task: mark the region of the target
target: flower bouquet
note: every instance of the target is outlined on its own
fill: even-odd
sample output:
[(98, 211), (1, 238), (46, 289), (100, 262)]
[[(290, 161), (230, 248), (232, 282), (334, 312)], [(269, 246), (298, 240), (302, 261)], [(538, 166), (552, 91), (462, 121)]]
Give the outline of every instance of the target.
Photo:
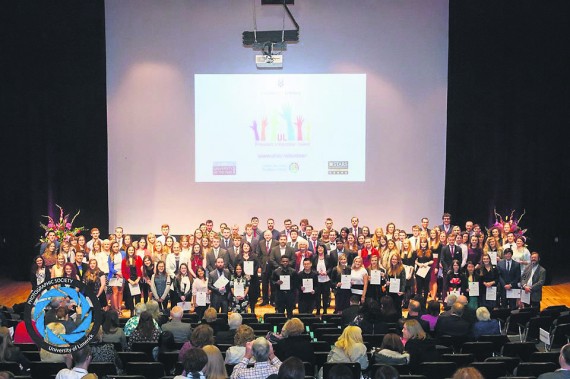
[(73, 224), (76, 218), (80, 213), (80, 211), (77, 212), (69, 222), (69, 214), (64, 215), (64, 211), (62, 207), (56, 204), (56, 205), (60, 210), (59, 221), (55, 222), (51, 216), (42, 216), (48, 219), (47, 225), (40, 222), (40, 227), (42, 227), (45, 231), (44, 237), (40, 238), (40, 242), (48, 242), (47, 236), (49, 232), (54, 232), (58, 241), (67, 241), (73, 236), (75, 236), (82, 231), (86, 230), (85, 227), (73, 227)]

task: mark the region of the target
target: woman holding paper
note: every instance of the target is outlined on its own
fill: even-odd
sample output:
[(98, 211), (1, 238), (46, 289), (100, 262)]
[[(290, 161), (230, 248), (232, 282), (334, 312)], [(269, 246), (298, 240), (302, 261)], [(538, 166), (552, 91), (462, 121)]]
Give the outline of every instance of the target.
[(122, 266), (121, 270), (127, 282), (126, 289), (127, 296), (125, 298), (125, 306), (131, 311), (131, 315), (134, 315), (134, 305), (141, 301), (141, 290), (139, 284), (142, 278), (142, 269), (143, 263), (141, 257), (137, 255), (134, 246), (131, 245), (127, 247), (125, 259), (122, 260)]
[(502, 259), (503, 257), (503, 249), (496, 237), (491, 236), (487, 240), (485, 245), (483, 249), (483, 253), (486, 253), (490, 255), (495, 254), (497, 259)]
[(364, 303), (366, 295), (369, 279), (368, 272), (364, 267), (362, 263), (362, 259), (360, 256), (356, 256), (353, 261), (351, 269), (351, 288), (352, 294), (359, 295), (361, 296), (361, 304)]
[(156, 265), (156, 272), (153, 276), (151, 280), (151, 289), (154, 299), (158, 302), (160, 310), (164, 310), (168, 308), (169, 294), (170, 289), (171, 285), (171, 279), (166, 272), (165, 267), (165, 261), (158, 261)]
[(388, 292), (389, 296), (393, 299), (394, 305), (400, 317), (402, 312), (402, 301), (405, 289), (406, 283), (406, 273), (400, 256), (397, 252), (390, 256), (390, 264), (387, 271), (388, 278), (387, 279)]
[(330, 284), (330, 278), (329, 273), (333, 267), (330, 257), (327, 255), (326, 246), (320, 243), (317, 247), (317, 253), (313, 258), (312, 266), (317, 273), (316, 294), (316, 314), (320, 316), (321, 306), (321, 299), (322, 303), (323, 314), (327, 314), (327, 310), (330, 303), (330, 293), (331, 289)]
[(176, 298), (172, 302), (172, 307), (180, 302), (183, 303), (181, 306), (185, 310), (189, 308), (186, 303), (191, 304), (192, 296), (192, 278), (189, 273), (189, 269), (187, 263), (181, 263), (180, 265), (178, 274), (175, 276), (173, 285), (174, 289), (174, 294)]
[(468, 261), (466, 267), (466, 271), (465, 275), (467, 282), (466, 295), (468, 296), (469, 300), (468, 306), (472, 309), (476, 310), (478, 308), (479, 300), (479, 270), (475, 270), (475, 266), (473, 262)]
[(444, 281), (444, 293), (446, 297), (452, 293), (457, 295), (465, 293), (466, 285), (467, 287), (466, 280), (460, 271), (461, 263), (457, 260), (453, 260), (452, 264), (451, 269), (446, 275)]
[(335, 293), (335, 313), (339, 313), (350, 306), (350, 297), (352, 293), (350, 285), (351, 269), (347, 264), (348, 260), (345, 254), (341, 254), (338, 259), (338, 266), (331, 271), (331, 281), (332, 287)]
[(385, 291), (386, 279), (386, 270), (379, 265), (379, 257), (375, 255), (371, 257), (370, 265), (368, 269), (368, 272), (370, 279), (366, 295), (367, 298), (371, 298), (378, 301)]
[[(406, 238), (402, 243), (401, 254), (402, 260), (406, 274), (406, 283), (404, 299), (404, 307), (408, 308), (407, 307), (410, 300), (415, 296), (416, 292), (416, 276), (415, 269), (417, 258), (417, 254), (415, 250), (413, 250), (410, 241)], [(426, 244), (427, 247), (427, 241)], [(427, 292), (426, 295), (427, 298)]]
[(114, 242), (111, 244), (110, 261), (110, 272), (109, 274), (110, 278), (109, 285), (112, 289), (112, 293), (111, 304), (113, 310), (117, 311), (120, 316), (121, 314), (121, 308), (123, 297), (123, 288), (124, 284), (122, 268), (122, 263), (123, 261), (122, 256), (118, 242)]
[(429, 290), (429, 285), (431, 280), (434, 261), (432, 253), (428, 248), (428, 241), (425, 239), (420, 239), (419, 245), (419, 249), (417, 252), (417, 257), (415, 262), (415, 266), (417, 267), (416, 275), (417, 287), (417, 294), (423, 297), (425, 304), (427, 301)]
[(240, 263), (237, 263), (234, 270), (234, 274), (230, 280), (231, 300), (231, 308), (232, 312), (246, 313), (249, 302), (248, 292), (250, 287), (249, 282), (244, 272), (243, 267)]
[(201, 320), (203, 316), (209, 302), (208, 295), (209, 292), (208, 287), (208, 281), (205, 270), (202, 266), (198, 266), (196, 270), (196, 277), (193, 281), (192, 290), (192, 299), (193, 307), (200, 320)]
[(259, 294), (259, 281), (257, 273), (260, 266), (256, 254), (252, 250), (251, 244), (244, 240), (240, 252), (236, 258), (236, 265), (238, 264), (242, 266), (246, 278), (249, 282), (249, 287), (248, 296), (251, 313), (255, 313), (255, 307)]
[(488, 254), (484, 254), (482, 258), (482, 263), (481, 267), (479, 271), (480, 279), (480, 290), (479, 305), (482, 306), (487, 307), (489, 310), (494, 308), (496, 304), (497, 290), (497, 284), (499, 277), (498, 270), (491, 264), (491, 260)]

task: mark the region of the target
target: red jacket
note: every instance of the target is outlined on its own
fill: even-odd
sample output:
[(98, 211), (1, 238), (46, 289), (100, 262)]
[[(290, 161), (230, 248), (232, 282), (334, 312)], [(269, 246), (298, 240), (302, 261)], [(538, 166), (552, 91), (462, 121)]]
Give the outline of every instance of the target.
[[(122, 260), (121, 268), (122, 274), (124, 279), (129, 279), (130, 273), (130, 268), (128, 267), (127, 258), (126, 258)], [(137, 277), (141, 278), (142, 276), (142, 269), (143, 263), (141, 257), (137, 255), (135, 257), (135, 264)]]

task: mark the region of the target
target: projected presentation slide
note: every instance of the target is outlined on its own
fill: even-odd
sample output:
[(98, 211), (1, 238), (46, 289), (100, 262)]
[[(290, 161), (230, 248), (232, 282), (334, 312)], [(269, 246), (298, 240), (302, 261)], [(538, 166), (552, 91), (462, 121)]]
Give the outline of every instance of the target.
[(195, 74), (195, 182), (357, 182), (365, 180), (366, 126), (366, 74), (289, 74), (211, 75)]

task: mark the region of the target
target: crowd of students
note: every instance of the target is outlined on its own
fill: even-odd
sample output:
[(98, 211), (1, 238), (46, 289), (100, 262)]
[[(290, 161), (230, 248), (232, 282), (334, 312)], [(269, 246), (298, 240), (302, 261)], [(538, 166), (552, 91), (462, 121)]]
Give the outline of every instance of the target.
[(302, 313), (328, 313), (333, 296), (335, 303), (334, 312), (339, 313), (348, 306), (351, 295), (360, 295), (362, 304), (367, 298), (391, 297), (399, 313), (417, 293), (425, 304), (429, 299), (442, 301), (450, 294), (467, 296), (473, 310), (480, 306), (492, 308), (498, 305), (514, 308), (539, 304), (546, 271), (539, 264), (540, 255), (527, 249), (524, 236), (508, 222), (491, 228), (486, 234), (479, 225), (467, 220), (464, 228), (451, 225), (451, 215), (444, 213), (441, 224), (430, 229), (428, 218), (423, 218), (419, 225), (412, 226), (410, 234), (393, 223), (373, 229), (359, 226), (359, 218), (353, 217), (349, 226), (334, 230), (332, 218), (326, 219), (324, 229), (315, 228), (304, 218), (295, 226), (290, 219), (285, 220), (283, 231), (276, 230), (274, 220), (267, 220), (267, 230), (261, 231), (258, 217), (253, 217), (242, 234), (238, 225), (221, 224), (219, 231), (215, 231), (212, 220), (205, 221), (192, 233), (176, 237), (170, 234), (170, 226), (164, 223), (158, 238), (153, 232), (136, 240), (119, 227), (104, 240), (97, 228), (91, 229), (89, 242), (82, 234), (67, 241), (57, 241), (53, 232), (48, 233), (46, 242), (41, 245), (39, 254), (33, 261), (30, 278), (33, 289), (50, 278), (67, 277), (83, 281), (99, 299), (101, 307), (122, 313), (123, 305), (132, 312), (136, 303), (155, 299), (162, 310), (178, 305), (201, 316), (209, 306), (221, 312), (254, 312), (259, 299), (262, 305), (273, 304), (278, 312), (286, 312), (290, 318), (295, 307)]

